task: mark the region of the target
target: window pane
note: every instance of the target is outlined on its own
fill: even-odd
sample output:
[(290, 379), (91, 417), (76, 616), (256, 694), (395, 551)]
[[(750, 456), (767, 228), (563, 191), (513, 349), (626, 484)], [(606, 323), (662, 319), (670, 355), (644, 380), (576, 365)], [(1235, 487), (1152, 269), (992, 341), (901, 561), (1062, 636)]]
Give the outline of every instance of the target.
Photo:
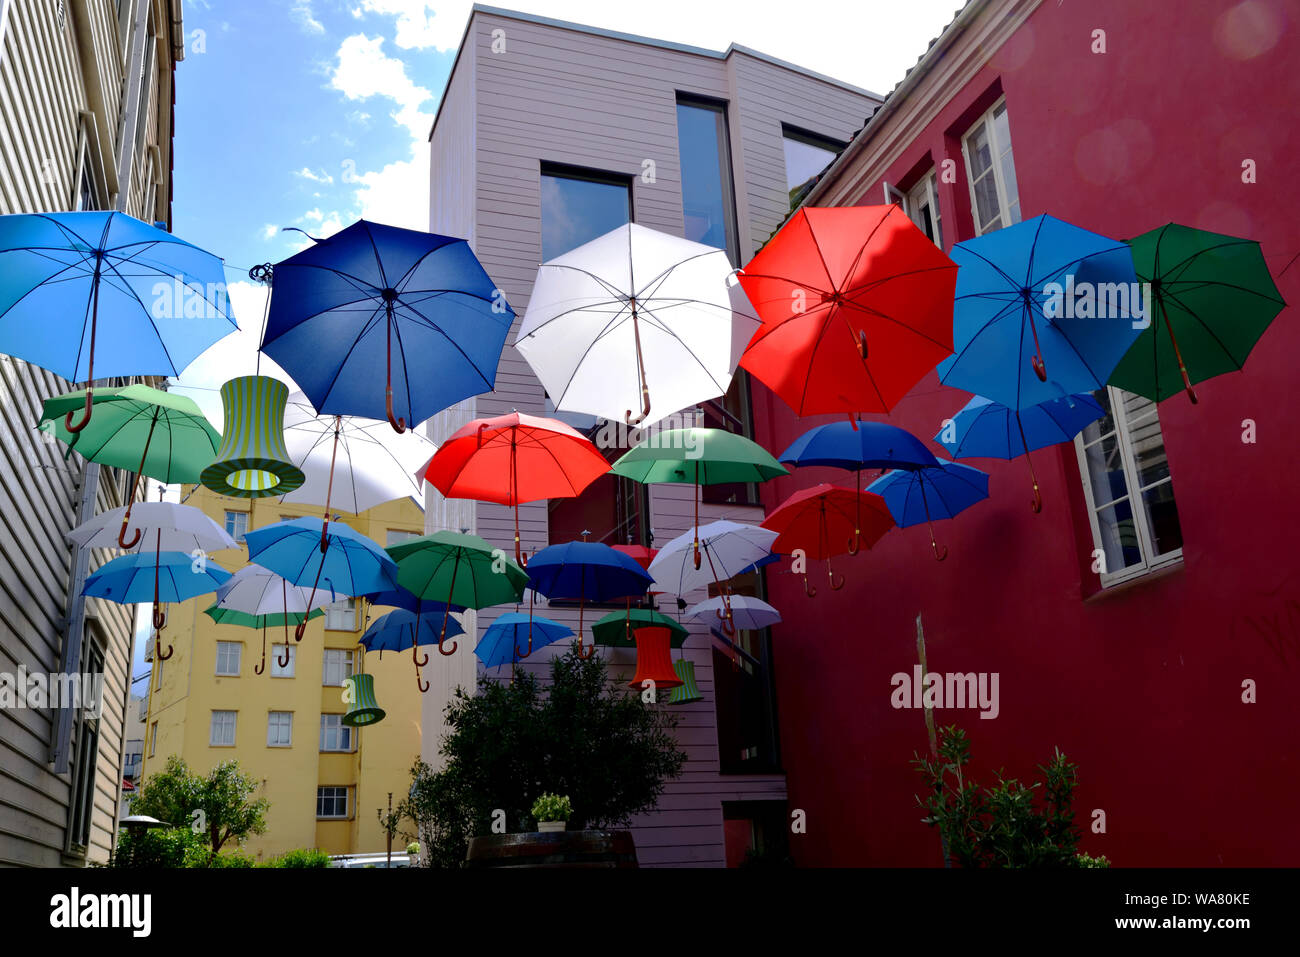
[(978, 218), (981, 232), (988, 231), (1001, 225), (999, 213), (999, 203), (995, 179), (991, 172), (975, 182), (974, 187)]
[(978, 179), (991, 169), (992, 161), (992, 156), (985, 126), (981, 123), (977, 130), (969, 136), (967, 142), (972, 178)]
[(608, 182), (543, 172), (541, 179), (542, 257), (546, 262), (631, 221), (631, 194), (629, 184)]
[(726, 250), (734, 264), (739, 259), (734, 240), (733, 199), (730, 166), (726, 138), (725, 112), (721, 109), (679, 102), (677, 108), (679, 158), (681, 166), (683, 211), (685, 222), (685, 238)]
[(816, 145), (803, 138), (786, 135), (783, 140), (787, 188), (790, 198), (790, 206), (793, 210), (802, 199), (803, 195), (810, 189), (816, 177), (833, 161), (840, 149), (828, 146)]
[(1102, 547), (1106, 558), (1106, 572), (1114, 573), (1130, 566), (1142, 564), (1142, 557), (1129, 499), (1098, 510), (1097, 517)]
[(1171, 482), (1164, 482), (1145, 491), (1141, 496), (1155, 555), (1162, 555), (1180, 549), (1183, 543)]
[(273, 644), (271, 650), (272, 657), (271, 666), (271, 677), (294, 677), (296, 661), (296, 646), (288, 645), (288, 664), (282, 668), (279, 662), (283, 659), (286, 646), (282, 644)]
[(1117, 436), (1112, 435), (1085, 449), (1085, 455), (1093, 497), (1093, 507), (1100, 507), (1128, 494), (1128, 490)]

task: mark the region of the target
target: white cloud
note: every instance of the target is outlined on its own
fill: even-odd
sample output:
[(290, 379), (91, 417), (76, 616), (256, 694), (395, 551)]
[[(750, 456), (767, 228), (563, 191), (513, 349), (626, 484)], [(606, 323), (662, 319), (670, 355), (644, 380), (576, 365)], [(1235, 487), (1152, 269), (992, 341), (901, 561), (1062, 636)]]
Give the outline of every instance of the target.
[(356, 194), (361, 218), (390, 225), (419, 230), (428, 230), (428, 158), (426, 153), (420, 152), (410, 160), (390, 163), (381, 170), (368, 172), (358, 177), (361, 185)]
[(305, 166), (300, 170), (296, 171), (294, 175), (304, 179), (328, 185), (334, 183), (333, 176), (322, 168), (319, 173)]
[(336, 64), (330, 83), (331, 87), (341, 92), (350, 100), (364, 100), (374, 96), (386, 97), (397, 103), (397, 109), (391, 115), (395, 122), (407, 128), (413, 139), (425, 142), (432, 123), (433, 113), (421, 111), (420, 106), (433, 98), (431, 91), (414, 83), (407, 74), (405, 65), (401, 60), (387, 56), (382, 50), (383, 38), (356, 34), (346, 38), (338, 49)]
[(454, 50), (458, 47), (466, 25), (472, 4), (466, 0), (368, 0), (361, 0), (360, 7), (353, 10), (353, 15), (358, 18), (367, 13), (396, 17), (396, 46), (405, 49), (434, 49), (440, 51)]
[(273, 239), (280, 229), (273, 224), (265, 224), (261, 231), (261, 237), (265, 242)]
[(319, 208), (315, 208), (303, 214), (299, 221), (301, 222), (305, 221), (320, 222), (323, 220), (323, 214)]
[(305, 32), (313, 34), (323, 34), (325, 30), (323, 24), (315, 18), (312, 9), (311, 0), (295, 0), (290, 10), (290, 16)]

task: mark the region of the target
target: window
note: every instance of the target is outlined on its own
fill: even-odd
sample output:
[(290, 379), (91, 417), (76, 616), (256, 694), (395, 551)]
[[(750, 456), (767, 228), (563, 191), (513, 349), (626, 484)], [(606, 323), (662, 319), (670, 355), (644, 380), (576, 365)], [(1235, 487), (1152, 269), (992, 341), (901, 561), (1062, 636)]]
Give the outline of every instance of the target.
[[(98, 760), (100, 725), (99, 718), (91, 716), (91, 709), (83, 709), (80, 713), (82, 718), (77, 727), (77, 736), (68, 826), (68, 850), (85, 848), (89, 846), (94, 803), (95, 778)], [(88, 640), (85, 648), (84, 671), (89, 674), (100, 674), (103, 669), (103, 656), (98, 647), (93, 641)]]
[(292, 742), (292, 712), (277, 712), (273, 711), (268, 713), (268, 722), (267, 745), (271, 747), (290, 747)]
[(941, 232), (939, 207), (937, 195), (937, 174), (932, 168), (905, 196), (905, 211), (919, 229), (941, 249), (943, 245)]
[(387, 529), (386, 546), (392, 546), (404, 541), (422, 536), (422, 532), (413, 531), (398, 529)]
[[(151, 664), (155, 679), (154, 686), (155, 690), (161, 690), (163, 677), (164, 661), (155, 656), (149, 655), (152, 659)], [(150, 644), (150, 650), (152, 650), (153, 640), (151, 635)]]
[(225, 525), (227, 533), (238, 543), (243, 543), (248, 527), (248, 512), (227, 510), (225, 514)]
[(156, 749), (158, 733), (158, 722), (154, 721), (151, 726), (150, 733), (149, 757), (154, 757)]
[(322, 683), (326, 686), (341, 686), (345, 678), (351, 676), (353, 667), (353, 654), (350, 650), (326, 648), (324, 652), (323, 679)]
[(678, 139), (685, 238), (725, 250), (733, 266), (739, 264), (740, 253), (737, 238), (734, 196), (725, 104), (679, 97), (677, 104)]
[(834, 160), (845, 144), (783, 125), (783, 140), (787, 188), (792, 211), (797, 208), (811, 189), (820, 173)]
[(349, 788), (345, 786), (320, 786), (317, 790), (317, 802), (316, 815), (318, 819), (346, 819), (348, 815), (348, 794)]
[(242, 642), (218, 641), (216, 645), (216, 676), (238, 676), (240, 672), (240, 666), (242, 647)]
[(1104, 570), (1100, 575), (1103, 588), (1178, 560), (1182, 553), (1182, 536), (1155, 402), (1110, 386), (1093, 393), (1108, 414), (1090, 425), (1075, 439), (1095, 548), (1104, 556)]
[(280, 662), (284, 656), (286, 644), (272, 644), (271, 678), (294, 678), (296, 662), (296, 645), (288, 645), (288, 664), (281, 668)]
[[(770, 630), (753, 631), (739, 630), (735, 638), (729, 641), (714, 624), (713, 633), (713, 672), (720, 772), (724, 774), (770, 773), (779, 771), (779, 755), (775, 698), (771, 668)], [(741, 593), (754, 594), (762, 590), (760, 574), (750, 573), (735, 580), (736, 589)]]
[(320, 752), (348, 752), (352, 750), (352, 727), (342, 724), (342, 714), (322, 714), (320, 720)]
[(345, 598), (324, 606), (325, 612), (325, 629), (337, 631), (356, 631), (356, 598)]
[(992, 109), (977, 121), (963, 139), (963, 149), (970, 186), (973, 215), (978, 235), (983, 234), (1021, 221), (1020, 208), (1005, 101), (999, 101)]
[(236, 722), (237, 712), (213, 710), (211, 718), (210, 737), (210, 746), (217, 747), (235, 746)]
[(131, 28), (132, 0), (116, 0), (117, 14), (117, 23), (119, 46), (121, 50), (122, 61), (125, 65), (128, 50), (128, 44)]
[(632, 221), (632, 202), (631, 179), (625, 176), (575, 168), (543, 164), (541, 170), (541, 224), (543, 261), (548, 261)]

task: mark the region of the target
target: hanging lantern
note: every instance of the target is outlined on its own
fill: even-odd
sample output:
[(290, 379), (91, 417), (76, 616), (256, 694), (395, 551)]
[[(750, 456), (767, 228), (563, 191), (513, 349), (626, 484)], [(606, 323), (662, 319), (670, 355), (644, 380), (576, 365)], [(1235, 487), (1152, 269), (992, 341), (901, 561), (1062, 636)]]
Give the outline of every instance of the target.
[(305, 480), (304, 473), (293, 464), (284, 443), (284, 416), (289, 387), (277, 379), (260, 376), (245, 376), (226, 381), (221, 390), (225, 419), (224, 432), (216, 460), (201, 473), (202, 484), (223, 495), (251, 499), (288, 493), (300, 487)]
[(674, 662), (675, 671), (682, 683), (671, 691), (667, 704), (672, 705), (678, 705), (703, 700), (703, 696), (697, 687), (695, 675), (695, 662), (681, 657)]
[(373, 688), (373, 676), (366, 673), (357, 673), (344, 680), (344, 700), (350, 702), (350, 709), (341, 719), (342, 724), (350, 726), (365, 726), (380, 722), (387, 713), (377, 706)]
[(651, 626), (636, 629), (634, 633), (637, 647), (636, 664), (636, 673), (629, 684), (629, 688), (640, 689), (644, 681), (652, 680), (656, 689), (673, 689), (683, 684), (673, 666), (671, 655), (671, 644), (672, 632), (667, 627)]

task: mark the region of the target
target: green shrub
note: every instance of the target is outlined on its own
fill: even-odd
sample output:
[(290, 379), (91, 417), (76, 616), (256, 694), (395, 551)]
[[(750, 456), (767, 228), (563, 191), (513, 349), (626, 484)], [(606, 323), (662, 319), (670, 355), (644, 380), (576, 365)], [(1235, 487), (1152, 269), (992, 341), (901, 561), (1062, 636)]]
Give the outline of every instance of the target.
[(293, 849), (280, 856), (268, 861), (258, 866), (276, 868), (329, 868), (331, 858), (327, 852), (314, 848), (310, 849)]
[(187, 860), (192, 852), (207, 853), (208, 845), (205, 835), (196, 835), (187, 827), (145, 830), (135, 837), (125, 829), (120, 832), (116, 848), (107, 866), (112, 868), (129, 869), (182, 868), (189, 866), (206, 866), (188, 864)]
[(1092, 856), (1080, 851), (1076, 856), (1077, 867), (1086, 868), (1110, 868), (1110, 861), (1104, 856)]
[(531, 808), (531, 813), (536, 821), (567, 821), (572, 814), (571, 802), (567, 796), (544, 793), (536, 799)]

